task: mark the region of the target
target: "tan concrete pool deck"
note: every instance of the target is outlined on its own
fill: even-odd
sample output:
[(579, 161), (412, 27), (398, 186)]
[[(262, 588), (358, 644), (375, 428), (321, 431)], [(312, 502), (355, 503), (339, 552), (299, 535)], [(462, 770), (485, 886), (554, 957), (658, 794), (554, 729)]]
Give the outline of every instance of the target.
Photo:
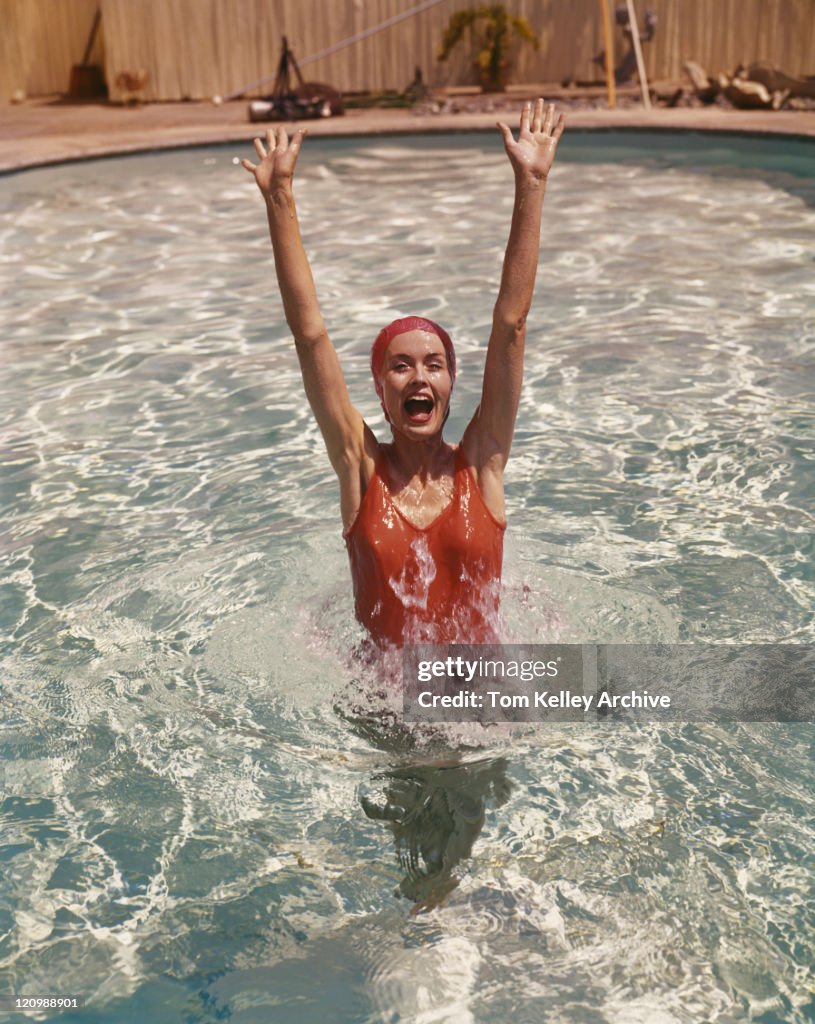
[[(208, 102), (161, 103), (127, 108), (100, 102), (70, 103), (54, 97), (34, 99), (0, 108), (0, 172), (106, 155), (235, 141), (237, 154), (247, 152), (243, 145), (265, 130), (266, 125), (248, 122), (246, 99), (218, 106)], [(744, 111), (721, 108), (654, 108), (649, 112), (638, 106), (614, 110), (600, 109), (566, 110), (567, 124), (576, 130), (625, 129), (743, 133), (805, 137), (815, 140), (815, 111)], [(302, 122), (314, 137), (334, 136), (477, 131), (493, 129), (497, 119), (510, 120), (506, 111), (418, 115), (410, 109), (352, 109), (342, 117)]]

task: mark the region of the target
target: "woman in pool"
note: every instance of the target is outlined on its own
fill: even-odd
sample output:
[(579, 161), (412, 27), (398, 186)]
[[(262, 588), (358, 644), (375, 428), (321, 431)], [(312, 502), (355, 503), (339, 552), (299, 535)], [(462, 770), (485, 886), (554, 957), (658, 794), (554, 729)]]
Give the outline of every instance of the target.
[(336, 352), (328, 337), (299, 229), (292, 189), (293, 173), (306, 130), (300, 128), (289, 141), (284, 127), (266, 131), (266, 144), (254, 140), (260, 163), (241, 162), (252, 173), (265, 200), (279, 286), (301, 366), (305, 389), (339, 482), (341, 512), (353, 578), (357, 616), (378, 644), (488, 642), (496, 639), (504, 524), (503, 471), (509, 456), (522, 382), (525, 332), (537, 271), (542, 207), (547, 180), (565, 120), (540, 100), (523, 108), (517, 141), (506, 124), (498, 123), (515, 177), (515, 204), (487, 353), (481, 401), (458, 446), (449, 445), (442, 436), (457, 370), (453, 345), (444, 328), (422, 317), (403, 317), (383, 329), (374, 342), (370, 360), (374, 383), (392, 433), (391, 444), (381, 444), (351, 402)]

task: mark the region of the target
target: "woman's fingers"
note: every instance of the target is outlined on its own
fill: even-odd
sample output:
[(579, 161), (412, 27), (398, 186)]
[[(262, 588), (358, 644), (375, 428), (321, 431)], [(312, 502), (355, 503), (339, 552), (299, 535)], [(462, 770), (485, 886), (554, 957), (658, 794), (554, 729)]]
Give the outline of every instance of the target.
[(541, 134), (559, 137), (563, 129), (563, 115), (557, 115), (554, 104), (545, 104), (543, 98), (538, 98), (533, 107), (531, 103), (527, 102), (522, 109), (520, 124), (521, 132), (530, 131), (534, 134)]
[(531, 109), (531, 104), (528, 102), (524, 104), (521, 114), (520, 123), (520, 128), (521, 132), (529, 132), (530, 128)]
[[(294, 133), (290, 142), (285, 127), (266, 128), (265, 143), (258, 137), (253, 140), (255, 149), (261, 164), (256, 164), (246, 158), (239, 161), (243, 167), (257, 178), (260, 172), (265, 177), (267, 168), (274, 179), (278, 174), (290, 177), (303, 139), (307, 133), (307, 129), (301, 128)], [(260, 165), (265, 165), (263, 170)]]
[(552, 136), (555, 141), (559, 140), (562, 134), (565, 127), (565, 116), (561, 113), (559, 117)]
[(502, 122), (496, 122), (497, 126), (502, 133), (505, 146), (508, 149), (514, 142), (512, 132), (508, 125)]
[(542, 97), (536, 100), (534, 110), (534, 114), (532, 124), (532, 132), (540, 132), (542, 129), (543, 107), (544, 108)]

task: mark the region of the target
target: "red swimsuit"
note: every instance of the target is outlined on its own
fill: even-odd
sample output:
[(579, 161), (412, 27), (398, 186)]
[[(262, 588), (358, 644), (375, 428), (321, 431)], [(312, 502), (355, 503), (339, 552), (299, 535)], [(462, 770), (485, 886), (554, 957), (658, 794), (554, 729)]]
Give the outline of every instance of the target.
[(354, 585), (356, 616), (376, 641), (398, 645), (415, 642), (448, 643), (486, 643), (495, 641), (502, 560), (504, 524), (499, 523), (488, 509), (459, 447), (456, 452), (453, 499), (429, 526), (422, 528), (412, 525), (396, 506), (384, 477), (384, 457), (381, 453), (355, 519), (345, 534)]

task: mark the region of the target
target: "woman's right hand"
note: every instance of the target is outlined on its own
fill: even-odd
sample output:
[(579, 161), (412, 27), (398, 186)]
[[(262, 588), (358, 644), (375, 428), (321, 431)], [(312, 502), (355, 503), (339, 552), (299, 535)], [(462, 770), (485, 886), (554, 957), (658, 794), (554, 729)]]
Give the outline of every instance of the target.
[(253, 140), (260, 161), (258, 165), (244, 158), (241, 162), (242, 166), (253, 175), (260, 190), (264, 197), (269, 197), (276, 190), (290, 187), (301, 145), (307, 129), (298, 129), (290, 141), (284, 126), (273, 129), (269, 127), (266, 131), (266, 146), (259, 137)]

